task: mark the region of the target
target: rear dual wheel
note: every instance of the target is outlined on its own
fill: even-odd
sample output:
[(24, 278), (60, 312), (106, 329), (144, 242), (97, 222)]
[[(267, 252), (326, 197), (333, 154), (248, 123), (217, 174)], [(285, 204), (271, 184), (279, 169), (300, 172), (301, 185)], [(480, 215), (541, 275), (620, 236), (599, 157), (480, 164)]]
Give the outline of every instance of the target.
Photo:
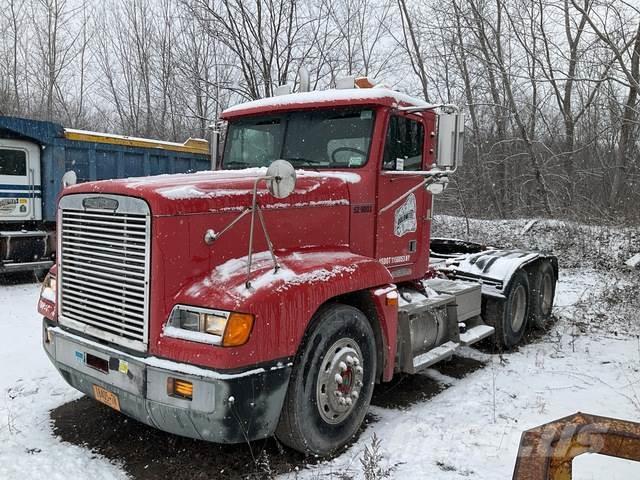
[(485, 322), (495, 328), (494, 343), (501, 349), (511, 349), (521, 342), (529, 323), (538, 328), (543, 328), (551, 318), (556, 286), (556, 277), (551, 262), (544, 260), (537, 264), (528, 274), (523, 270), (518, 270), (514, 275), (504, 294), (506, 298), (500, 299), (488, 297), (485, 301), (483, 315)]
[(374, 386), (376, 367), (376, 350), (374, 336), (371, 326), (362, 312), (354, 307), (335, 303), (322, 309), (314, 316), (311, 329), (304, 341), (294, 364), (276, 435), (281, 442), (296, 450), (309, 454), (328, 455), (348, 443), (360, 428), (369, 406)]
[(483, 314), (484, 322), (495, 328), (494, 341), (499, 348), (510, 349), (516, 346), (523, 338), (527, 328), (529, 308), (529, 298), (530, 292), (528, 275), (522, 270), (518, 270), (513, 276), (504, 294), (506, 299), (487, 297)]
[(542, 261), (532, 273), (530, 277), (531, 289), (530, 314), (530, 319), (534, 327), (541, 329), (544, 328), (551, 318), (556, 286), (556, 277), (555, 272), (550, 262), (546, 261)]

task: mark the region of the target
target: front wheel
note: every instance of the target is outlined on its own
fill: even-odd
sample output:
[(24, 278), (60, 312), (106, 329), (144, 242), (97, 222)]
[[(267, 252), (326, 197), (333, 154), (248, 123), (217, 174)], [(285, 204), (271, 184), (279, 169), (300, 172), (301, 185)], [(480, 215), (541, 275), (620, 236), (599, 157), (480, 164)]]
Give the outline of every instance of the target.
[(276, 433), (279, 440), (293, 449), (309, 454), (322, 455), (330, 454), (346, 444), (356, 434), (362, 423), (369, 406), (374, 387), (376, 367), (376, 354), (374, 336), (371, 326), (362, 312), (354, 307), (340, 304), (334, 304), (320, 310), (314, 317), (311, 328), (302, 345), (294, 364), (287, 394)]
[(527, 273), (519, 269), (512, 278), (505, 292), (505, 299), (486, 298), (483, 314), (484, 321), (495, 328), (494, 342), (498, 348), (510, 349), (516, 346), (522, 339), (526, 331), (529, 306), (529, 283)]

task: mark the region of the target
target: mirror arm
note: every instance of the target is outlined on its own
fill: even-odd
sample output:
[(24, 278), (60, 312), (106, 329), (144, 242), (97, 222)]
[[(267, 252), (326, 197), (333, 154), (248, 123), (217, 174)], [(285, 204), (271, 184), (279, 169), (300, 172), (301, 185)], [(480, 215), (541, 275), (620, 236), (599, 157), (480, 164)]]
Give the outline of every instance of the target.
[[(247, 274), (245, 285), (247, 289), (251, 288), (251, 284), (250, 280), (252, 271), (253, 257), (253, 246), (255, 222), (255, 218), (257, 213), (265, 237), (274, 266), (274, 273), (277, 273), (281, 267), (275, 254), (272, 242), (268, 233), (263, 213), (261, 208), (257, 201), (257, 190), (259, 181), (273, 181), (268, 186), (268, 190), (277, 198), (284, 198), (292, 193), (295, 188), (295, 171), (289, 162), (282, 160), (278, 160), (273, 162), (267, 171), (267, 175), (255, 178), (253, 182), (252, 197), (251, 206), (246, 208), (229, 224), (219, 233), (209, 228), (205, 233), (204, 240), (207, 245), (213, 244), (219, 237), (230, 229), (249, 213), (251, 213), (249, 238), (247, 261)], [(281, 191), (273, 186), (274, 180), (277, 185), (284, 181), (284, 190)], [(292, 180), (294, 183), (287, 184), (286, 180)]]
[(257, 202), (257, 191), (258, 181), (276, 179), (280, 178), (276, 176), (265, 176), (257, 178), (254, 182), (251, 212), (251, 216), (249, 238), (249, 246), (247, 266), (247, 276), (245, 285), (248, 290), (251, 286), (250, 280), (253, 255), (253, 247), (254, 229), (256, 212), (257, 212), (261, 226), (267, 242), (274, 266), (274, 274), (279, 270), (280, 266), (274, 253), (272, 244), (266, 228), (266, 226), (262, 212), (262, 210)]
[(419, 183), (378, 211), (378, 214), (382, 214), (403, 200), (417, 190), (424, 186), (426, 187), (437, 182), (439, 178), (447, 177), (456, 171), (457, 167), (449, 170), (411, 171), (389, 171), (386, 175), (422, 175), (426, 177)]

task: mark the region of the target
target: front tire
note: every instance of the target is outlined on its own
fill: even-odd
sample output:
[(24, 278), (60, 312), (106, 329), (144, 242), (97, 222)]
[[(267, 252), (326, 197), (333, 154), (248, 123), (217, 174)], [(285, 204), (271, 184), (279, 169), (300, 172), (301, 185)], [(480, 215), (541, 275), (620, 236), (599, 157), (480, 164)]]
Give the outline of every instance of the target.
[(277, 438), (286, 445), (303, 453), (324, 456), (336, 451), (350, 441), (360, 428), (369, 406), (375, 382), (376, 362), (376, 349), (373, 331), (364, 314), (354, 307), (340, 304), (335, 304), (322, 308), (312, 319), (311, 329), (302, 344), (294, 364), (287, 394), (276, 433)]
[(483, 316), (485, 323), (495, 328), (494, 343), (499, 348), (508, 350), (520, 343), (526, 331), (529, 307), (529, 283), (527, 273), (519, 269), (514, 275), (505, 292), (505, 299), (486, 298)]

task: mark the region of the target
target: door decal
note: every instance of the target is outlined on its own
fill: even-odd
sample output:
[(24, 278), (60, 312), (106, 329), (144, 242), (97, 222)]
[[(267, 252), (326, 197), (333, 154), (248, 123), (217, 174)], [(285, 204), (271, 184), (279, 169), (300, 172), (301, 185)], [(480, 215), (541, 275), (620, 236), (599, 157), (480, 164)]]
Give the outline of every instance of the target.
[(417, 227), (416, 212), (416, 197), (412, 192), (403, 204), (395, 210), (394, 216), (395, 214), (394, 232), (397, 237), (401, 237), (410, 232), (415, 232)]

